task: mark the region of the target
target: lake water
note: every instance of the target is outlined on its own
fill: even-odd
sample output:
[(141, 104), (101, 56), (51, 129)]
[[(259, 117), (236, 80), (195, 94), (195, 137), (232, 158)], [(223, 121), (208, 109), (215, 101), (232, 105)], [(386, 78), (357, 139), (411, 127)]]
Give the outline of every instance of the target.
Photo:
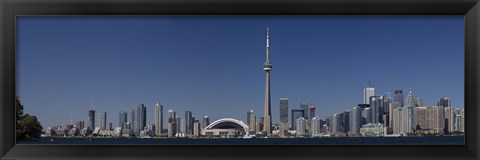
[(297, 144), (313, 145), (317, 144), (326, 145), (347, 144), (349, 145), (353, 144), (368, 145), (393, 145), (397, 144), (404, 145), (462, 145), (465, 143), (465, 136), (428, 136), (424, 137), (334, 137), (312, 138), (262, 138), (244, 139), (240, 138), (220, 139), (198, 139), (176, 138), (119, 138), (53, 138), (45, 137), (28, 141), (17, 141), (17, 144), (147, 144), (170, 145), (178, 145), (176, 144), (185, 145), (194, 145), (198, 144), (203, 145), (212, 145), (219, 144), (223, 145), (227, 144), (242, 145), (247, 145), (251, 144), (256, 145), (260, 144), (263, 145), (299, 145)]

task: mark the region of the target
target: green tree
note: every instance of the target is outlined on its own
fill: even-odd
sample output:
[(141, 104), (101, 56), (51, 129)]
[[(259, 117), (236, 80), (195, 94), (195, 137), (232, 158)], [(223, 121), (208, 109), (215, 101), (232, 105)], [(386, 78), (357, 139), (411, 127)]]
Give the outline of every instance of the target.
[(32, 116), (28, 114), (23, 115), (23, 106), (20, 101), (18, 96), (17, 95), (15, 104), (16, 112), (16, 139), (19, 140), (29, 140), (34, 137), (40, 137), (43, 128), (36, 117), (37, 116)]

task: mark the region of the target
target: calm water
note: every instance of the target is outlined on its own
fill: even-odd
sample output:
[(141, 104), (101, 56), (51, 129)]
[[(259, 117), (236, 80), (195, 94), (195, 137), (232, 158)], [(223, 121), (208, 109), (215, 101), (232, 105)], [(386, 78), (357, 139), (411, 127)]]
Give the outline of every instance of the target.
[(322, 138), (266, 138), (244, 139), (239, 138), (221, 139), (189, 139), (183, 138), (165, 139), (167, 138), (159, 139), (121, 138), (46, 138), (41, 138), (30, 141), (17, 141), (18, 144), (164, 144), (168, 145), (183, 144), (263, 144), (268, 145), (287, 144), (326, 144), (330, 145), (335, 144), (359, 144), (363, 145), (367, 144), (381, 144), (385, 145), (398, 144), (404, 145), (419, 144), (427, 145), (431, 144), (450, 145), (464, 145), (464, 136), (432, 136), (430, 137), (354, 137), (338, 138), (334, 137)]

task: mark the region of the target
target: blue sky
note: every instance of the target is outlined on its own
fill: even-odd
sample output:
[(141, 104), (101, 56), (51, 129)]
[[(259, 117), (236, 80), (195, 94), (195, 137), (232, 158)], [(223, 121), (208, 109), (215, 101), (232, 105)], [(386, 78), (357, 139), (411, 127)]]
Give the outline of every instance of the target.
[(44, 126), (65, 125), (70, 119), (87, 121), (87, 110), (91, 108), (91, 98), (98, 112), (107, 112), (108, 121), (117, 127), (119, 111), (130, 112), (137, 104), (144, 103), (147, 107), (147, 123), (153, 123), (153, 105), (157, 102), (164, 104), (164, 113), (173, 108), (183, 118), (186, 110), (191, 110), (196, 117), (210, 116), (212, 120), (228, 117), (246, 121), (246, 112), (252, 109), (257, 116), (263, 115), (265, 76), (262, 66), (265, 61), (265, 28), (270, 25), (271, 62), (273, 66), (271, 73), (272, 118), (275, 124), (279, 119), (279, 97), (289, 97), (289, 109), (298, 108), (301, 102), (313, 103), (317, 108), (316, 114), (321, 117), (352, 108), (363, 101), (363, 89), (371, 78), (377, 96), (396, 89), (403, 89), (405, 96), (412, 87), (414, 97), (422, 98), (425, 105), (434, 105), (442, 97), (449, 97), (454, 107), (464, 108), (464, 16), (87, 16), (65, 17), (19, 16), (17, 20), (17, 91), (27, 113), (36, 115)]

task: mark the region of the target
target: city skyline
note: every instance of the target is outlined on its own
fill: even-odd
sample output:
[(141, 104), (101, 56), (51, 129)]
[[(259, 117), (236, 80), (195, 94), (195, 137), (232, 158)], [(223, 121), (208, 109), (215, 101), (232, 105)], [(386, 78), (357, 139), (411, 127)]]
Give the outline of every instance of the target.
[[(32, 77), (39, 76), (40, 79), (49, 77), (48, 76), (36, 75), (34, 74), (35, 71), (44, 71), (39, 73), (44, 73), (51, 70), (41, 70), (41, 69), (55, 69), (53, 68), (55, 65), (51, 65), (42, 66), (42, 65), (28, 64), (28, 62), (36, 62), (28, 59), (41, 58), (31, 54), (40, 51), (45, 50), (41, 53), (49, 55), (47, 51), (52, 49), (48, 47), (56, 46), (56, 45), (48, 45), (45, 41), (43, 45), (46, 45), (47, 47), (35, 46), (42, 49), (35, 51), (28, 48), (28, 44), (34, 42), (31, 40), (36, 38), (28, 37), (30, 34), (21, 34), (28, 31), (22, 31), (22, 24), (43, 23), (37, 21), (38, 19), (32, 18), (30, 20), (28, 18), (23, 18), (28, 20), (22, 20), (21, 17), (17, 23), (19, 23), (19, 61), (18, 67), (19, 68), (19, 76), (20, 82), (17, 87), (21, 89), (19, 91), (20, 98), (26, 107), (26, 111), (38, 116), (42, 125), (65, 125), (62, 122), (70, 122), (69, 117), (71, 110), (77, 111), (82, 110), (79, 113), (74, 112), (74, 115), (71, 116), (74, 121), (87, 121), (87, 110), (90, 109), (90, 102), (93, 97), (97, 113), (108, 112), (107, 123), (118, 124), (118, 113), (124, 111), (128, 113), (139, 104), (145, 104), (147, 116), (147, 124), (153, 123), (153, 113), (154, 104), (158, 102), (164, 104), (163, 110), (166, 111), (172, 109), (177, 112), (178, 115), (183, 115), (185, 111), (191, 111), (195, 117), (203, 117), (207, 115), (212, 118), (212, 121), (222, 118), (228, 117), (235, 118), (246, 122), (245, 115), (248, 110), (253, 109), (256, 116), (263, 115), (262, 90), (266, 84), (261, 82), (265, 80), (261, 74), (264, 74), (258, 68), (264, 62), (256, 63), (265, 58), (261, 58), (264, 54), (265, 41), (264, 41), (266, 22), (257, 22), (258, 24), (253, 25), (246, 28), (250, 28), (247, 30), (234, 27), (230, 29), (224, 29), (215, 28), (220, 30), (216, 34), (217, 30), (208, 30), (207, 26), (213, 26), (215, 21), (234, 21), (220, 18), (199, 18), (208, 22), (198, 21), (197, 18), (179, 18), (180, 20), (173, 18), (166, 20), (158, 18), (167, 22), (170, 20), (170, 23), (179, 23), (178, 25), (180, 25), (180, 29), (168, 28), (177, 31), (173, 33), (183, 33), (184, 31), (189, 31), (181, 27), (186, 27), (179, 24), (184, 24), (185, 23), (208, 23), (200, 25), (199, 30), (205, 29), (208, 33), (213, 34), (215, 38), (220, 39), (234, 40), (237, 37), (242, 40), (236, 40), (232, 42), (233, 44), (227, 43), (223, 41), (208, 41), (208, 42), (216, 42), (230, 47), (220, 47), (214, 43), (210, 44), (213, 47), (207, 46), (207, 47), (212, 49), (206, 49), (192, 43), (198, 41), (198, 38), (193, 37), (194, 40), (187, 40), (188, 38), (181, 38), (178, 41), (183, 45), (175, 46), (175, 47), (180, 47), (175, 49), (184, 49), (193, 45), (193, 48), (206, 50), (216, 50), (216, 47), (219, 47), (223, 54), (232, 55), (233, 57), (237, 57), (225, 51), (233, 51), (237, 49), (227, 49), (231, 47), (231, 45), (238, 45), (238, 49), (244, 48), (244, 46), (239, 44), (248, 44), (251, 46), (252, 53), (248, 53), (246, 59), (251, 59), (251, 61), (246, 60), (247, 64), (242, 64), (244, 61), (238, 61), (236, 59), (214, 52), (211, 58), (208, 58), (210, 55), (205, 53), (207, 57), (195, 57), (195, 54), (190, 54), (195, 58), (199, 58), (207, 62), (212, 62), (212, 67), (216, 65), (225, 66), (227, 70), (233, 62), (234, 65), (241, 65), (242, 67), (234, 67), (232, 69), (241, 75), (247, 75), (248, 77), (237, 76), (230, 74), (217, 74), (214, 73), (223, 72), (221, 68), (219, 71), (209, 67), (211, 65), (202, 61), (196, 61), (187, 57), (186, 59), (182, 59), (184, 55), (182, 53), (181, 56), (173, 56), (173, 59), (179, 60), (175, 62), (190, 62), (196, 65), (189, 65), (189, 63), (172, 63), (174, 67), (175, 65), (187, 65), (187, 67), (178, 69), (192, 69), (191, 67), (199, 67), (199, 63), (207, 66), (205, 69), (200, 71), (212, 71), (213, 73), (200, 72), (204, 74), (208, 74), (214, 77), (219, 78), (218, 76), (232, 76), (236, 78), (211, 79), (207, 76), (202, 78), (200, 74), (195, 74), (194, 79), (200, 76), (200, 84), (205, 84), (205, 87), (195, 85), (186, 85), (180, 82), (178, 84), (177, 87), (178, 90), (169, 90), (174, 92), (174, 95), (181, 97), (184, 97), (187, 102), (184, 102), (181, 99), (175, 98), (167, 93), (158, 93), (157, 95), (152, 90), (161, 90), (158, 86), (151, 86), (151, 89), (148, 86), (141, 87), (139, 89), (135, 90), (136, 83), (132, 83), (132, 86), (126, 86), (126, 88), (133, 89), (134, 93), (142, 92), (140, 90), (144, 89), (151, 93), (142, 97), (142, 93), (136, 96), (136, 98), (126, 99), (128, 95), (134, 95), (134, 94), (118, 93), (111, 97), (94, 92), (88, 95), (86, 93), (81, 96), (78, 96), (83, 98), (73, 97), (67, 97), (66, 99), (76, 100), (76, 103), (66, 103), (64, 102), (57, 105), (66, 106), (63, 108), (58, 106), (52, 106), (50, 108), (53, 108), (59, 112), (57, 116), (55, 112), (47, 111), (47, 113), (43, 113), (39, 111), (48, 110), (49, 106), (60, 100), (54, 100), (60, 97), (47, 97), (51, 95), (46, 95), (42, 98), (46, 99), (37, 98), (39, 95), (34, 95), (35, 91), (27, 91), (27, 93), (23, 93), (25, 90), (21, 90), (26, 88), (20, 87), (26, 83), (21, 83), (26, 81), (31, 87), (34, 81), (25, 80), (26, 78), (21, 78), (27, 76), (27, 79)], [(274, 124), (279, 122), (279, 98), (289, 98), (289, 109), (298, 109), (301, 102), (307, 102), (316, 106), (316, 114), (323, 118), (334, 113), (343, 112), (344, 110), (352, 108), (358, 104), (362, 103), (363, 99), (362, 91), (367, 85), (366, 82), (371, 78), (372, 79), (372, 86), (374, 87), (378, 94), (375, 95), (383, 95), (384, 92), (400, 89), (407, 93), (408, 88), (413, 88), (413, 91), (416, 96), (415, 98), (422, 98), (426, 105), (435, 105), (439, 98), (450, 97), (453, 107), (463, 107), (463, 56), (445, 58), (451, 61), (453, 60), (457, 60), (456, 63), (448, 63), (448, 67), (445, 67), (446, 71), (453, 71), (461, 72), (460, 77), (457, 76), (448, 77), (449, 74), (440, 76), (436, 73), (428, 74), (427, 75), (437, 75), (438, 78), (444, 78), (451, 82), (450, 83), (439, 83), (438, 88), (447, 88), (447, 91), (450, 91), (445, 93), (435, 93), (440, 90), (426, 91), (435, 87), (434, 85), (422, 83), (422, 84), (415, 84), (415, 80), (408, 80), (413, 77), (409, 77), (406, 74), (399, 74), (399, 77), (401, 80), (394, 80), (394, 81), (401, 81), (395, 85), (388, 85), (393, 82), (385, 81), (387, 79), (379, 78), (389, 74), (388, 72), (385, 72), (387, 70), (381, 67), (382, 64), (391, 64), (392, 62), (389, 63), (381, 63), (373, 65), (366, 64), (360, 60), (359, 63), (353, 66), (366, 65), (366, 67), (358, 67), (365, 70), (372, 66), (379, 66), (378, 68), (370, 68), (375, 71), (375, 69), (378, 69), (378, 71), (384, 71), (380, 76), (375, 74), (367, 75), (361, 77), (352, 72), (343, 73), (342, 71), (345, 71), (345, 68), (339, 68), (340, 73), (332, 72), (327, 69), (321, 69), (321, 67), (328, 67), (336, 66), (336, 63), (343, 64), (341, 59), (344, 59), (342, 56), (338, 57), (337, 56), (322, 57), (318, 55), (304, 54), (296, 52), (293, 54), (285, 51), (290, 49), (284, 45), (289, 44), (295, 44), (295, 43), (287, 43), (288, 40), (282, 39), (282, 36), (289, 33), (288, 31), (293, 32), (283, 25), (273, 23), (286, 23), (290, 21), (307, 21), (303, 23), (313, 21), (318, 23), (322, 20), (322, 17), (312, 18), (302, 18), (300, 20), (294, 20), (285, 17), (286, 20), (282, 20), (278, 18), (272, 18), (273, 22), (267, 23), (273, 29), (270, 31), (274, 36), (272, 37), (272, 55), (276, 55), (272, 57), (272, 63), (275, 63), (280, 68), (272, 73), (272, 121)], [(434, 21), (432, 23), (441, 23), (443, 19), (433, 18), (427, 16), (423, 18), (414, 18), (412, 20), (403, 18), (395, 18), (393, 17), (391, 19), (368, 17), (379, 22), (370, 22), (371, 27), (379, 24), (386, 23), (381, 21), (396, 21), (391, 19), (397, 19), (398, 21), (415, 21), (420, 19), (425, 21)], [(112, 95), (115, 91), (120, 91), (114, 85), (108, 85), (107, 82), (110, 83), (114, 80), (115, 74), (112, 74), (114, 77), (111, 77), (110, 81), (93, 81), (91, 83), (88, 83), (89, 77), (82, 77), (88, 82), (79, 86), (88, 87), (89, 85), (97, 86), (102, 86), (94, 83), (107, 84), (106, 87), (100, 87), (100, 88), (108, 88), (100, 90), (101, 93), (107, 93), (110, 92)], [(100, 23), (100, 31), (97, 30), (97, 27), (88, 28), (89, 25), (94, 25), (94, 24), (83, 24), (88, 26), (85, 28), (92, 30), (94, 32), (106, 31), (105, 28), (110, 23), (127, 23), (122, 21), (138, 21), (138, 19), (118, 18), (108, 19), (107, 22), (99, 21), (95, 23)], [(116, 67), (99, 68), (106, 72), (83, 74), (83, 75), (93, 75), (95, 77), (100, 79), (105, 78), (101, 74), (110, 74), (110, 72), (121, 66), (121, 64), (116, 64), (120, 62), (128, 62), (128, 61), (121, 61), (126, 59), (113, 60), (109, 64)], [(333, 78), (325, 78), (321, 73), (320, 76), (313, 76), (311, 74), (307, 74), (303, 80), (301, 77), (306, 72), (295, 73), (294, 70), (298, 71), (299, 67), (313, 67), (328, 76), (332, 76)], [(298, 58), (303, 58), (302, 61), (291, 55), (298, 55), (299, 54), (304, 56), (316, 57), (316, 58), (326, 58), (334, 61), (334, 63), (329, 63), (325, 61), (308, 65), (300, 65), (305, 62), (312, 63), (308, 60), (312, 58), (298, 56)], [(323, 54), (319, 49), (302, 43), (311, 43), (310, 41), (301, 41), (302, 43), (296, 43), (298, 47), (294, 46), (295, 49), (304, 49), (305, 46), (312, 51), (319, 52), (318, 54)], [(302, 32), (295, 30), (297, 34), (301, 33), (303, 38), (311, 38), (312, 34), (317, 34), (323, 33), (321, 29), (307, 29), (308, 31), (313, 31), (309, 33)], [(168, 75), (165, 77), (158, 77), (159, 80), (168, 79), (167, 85), (174, 80), (182, 80), (182, 78), (189, 78), (175, 73), (171, 71), (178, 68), (175, 68), (167, 72), (179, 77), (169, 79)], [(226, 85), (226, 83), (236, 82), (241, 83), (241, 81), (250, 80), (256, 83), (244, 82), (245, 84), (232, 87), (238, 89), (234, 91), (231, 91), (228, 89), (222, 90), (222, 87), (229, 88), (230, 85)], [(241, 33), (236, 33), (235, 31), (240, 30), (244, 32), (252, 31), (252, 43), (247, 43), (244, 38), (241, 38)], [(455, 32), (457, 34), (449, 33), (458, 36), (463, 34), (463, 28), (460, 30), (448, 28), (453, 26), (433, 28), (438, 30)], [(30, 32), (41, 35), (43, 33), (36, 33), (34, 31), (47, 31), (54, 32), (55, 27), (52, 28), (42, 28), (42, 25), (36, 26)], [(357, 19), (362, 19), (365, 20), (365, 17), (360, 17), (360, 18), (339, 18), (340, 20), (337, 20), (331, 17), (324, 18), (326, 21), (353, 21)], [(455, 39), (447, 42), (448, 44), (457, 44), (461, 46), (461, 55), (463, 55), (463, 39)], [(77, 23), (77, 21), (73, 21), (61, 18), (44, 18), (48, 21), (60, 21), (61, 22)], [(67, 65), (65, 67), (70, 68), (81, 67), (83, 65), (81, 62), (71, 59), (65, 63), (79, 63), (77, 65), (69, 66)], [(141, 82), (147, 82), (148, 84), (156, 84), (149, 77), (145, 78), (146, 80), (132, 78)], [(425, 57), (419, 56), (410, 57), (424, 63), (430, 64), (425, 61)], [(189, 88), (196, 92), (186, 96), (181, 96), (182, 94), (188, 93), (190, 90), (184, 90), (180, 88)], [(156, 28), (146, 25), (146, 27), (143, 27), (152, 30), (152, 34), (158, 32)], [(328, 97), (338, 97), (343, 101), (340, 103), (339, 102), (331, 102), (336, 100), (332, 100)], [(158, 21), (155, 18), (144, 18), (148, 22), (147, 24)], [(432, 26), (427, 25), (420, 27), (420, 30), (425, 32), (425, 29), (431, 29)], [(340, 91), (332, 89), (340, 85), (347, 85)], [(115, 31), (129, 30), (128, 26), (127, 28), (115, 28), (113, 26), (114, 33)], [(430, 80), (423, 78), (418, 75), (424, 72), (413, 72), (423, 81)], [(457, 84), (456, 86), (461, 85), (461, 88), (452, 89), (452, 86), (448, 86), (449, 84)], [(308, 25), (289, 26), (296, 29), (309, 26)], [(102, 66), (100, 60), (98, 62), (90, 62), (86, 64), (96, 64), (96, 66)], [(146, 34), (151, 32), (141, 32), (139, 34), (147, 37), (152, 36), (149, 34)], [(440, 55), (454, 55), (459, 54), (451, 50), (452, 53), (444, 53)], [(437, 43), (436, 44), (435, 47), (438, 47), (445, 51), (449, 46), (441, 46), (440, 48)], [(450, 17), (446, 18), (448, 20), (457, 22), (459, 19)], [(91, 19), (83, 17), (80, 17), (80, 21), (91, 21)], [(341, 77), (341, 78), (346, 78), (352, 73), (354, 75), (351, 79), (335, 79)], [(41, 109), (31, 109), (31, 105), (44, 107)], [(241, 22), (250, 20), (248, 18), (236, 18)], [(197, 97), (210, 99), (208, 101), (198, 101)], [(81, 60), (89, 60), (90, 57), (75, 57)], [(70, 31), (67, 29), (67, 32), (64, 33), (72, 34), (70, 32), (76, 31), (81, 29), (73, 27), (76, 29)], [(69, 89), (69, 87), (73, 87), (65, 83), (58, 83), (67, 87), (65, 89)], [(281, 84), (296, 82), (290, 87)], [(109, 60), (105, 58), (114, 58), (114, 57), (97, 57), (102, 60)], [(147, 61), (148, 63), (139, 63), (139, 65), (145, 64), (148, 68), (151, 62)], [(152, 70), (145, 75), (155, 74), (155, 69)], [(22, 38), (31, 38), (22, 44)], [(95, 46), (94, 43), (84, 42), (89, 46)], [(240, 100), (231, 100), (237, 96), (242, 97)], [(254, 22), (262, 20), (258, 18), (252, 18)], [(217, 88), (207, 88), (212, 85), (218, 85)], [(416, 66), (411, 68), (418, 68), (425, 72), (425, 69)], [(436, 70), (431, 70), (427, 65), (427, 71), (436, 72)], [(154, 54), (156, 51), (151, 51), (151, 53), (147, 53), (147, 56), (144, 58), (149, 57), (148, 54)], [(440, 54), (435, 52), (435, 54), (424, 53), (431, 56)], [(53, 120), (46, 119), (50, 113)], [(333, 95), (324, 95), (322, 91), (327, 92)], [(221, 96), (223, 92), (224, 97), (220, 99), (214, 96)], [(454, 27), (463, 27), (463, 23), (461, 25), (453, 25)], [(453, 79), (461, 79), (461, 82), (456, 81), (451, 81)], [(316, 81), (311, 81), (307, 79), (312, 79), (309, 76), (313, 77)], [(214, 93), (213, 96), (205, 96), (204, 94), (211, 94)], [(74, 109), (66, 108), (71, 105), (74, 106)], [(61, 121), (61, 124), (55, 124), (55, 121)], [(194, 83), (199, 81), (182, 81), (182, 82), (193, 82)], [(329, 89), (322, 89), (322, 87), (332, 87)], [(231, 92), (240, 91), (240, 93), (234, 94)], [(339, 35), (330, 37), (328, 38), (337, 38)], [(23, 65), (24, 60), (27, 59), (26, 65)], [(65, 76), (57, 73), (57, 77)], [(244, 103), (238, 103), (239, 101), (249, 101)], [(311, 71), (316, 71), (303, 68), (303, 70)], [(131, 55), (122, 58), (132, 58)], [(452, 72), (451, 74), (458, 75), (459, 73)], [(445, 80), (435, 80), (435, 82), (440, 82)], [(392, 25), (400, 22), (389, 22), (394, 24), (389, 24)], [(295, 78), (290, 79), (286, 77), (292, 76)], [(59, 88), (49, 88), (49, 89), (62, 89), (62, 87)], [(340, 35), (340, 37), (347, 36), (347, 34)], [(419, 36), (421, 38), (427, 39), (432, 37), (425, 38), (425, 37)], [(407, 66), (402, 66), (408, 69), (409, 68), (408, 63)], [(126, 78), (118, 75), (117, 78)], [(46, 86), (55, 86), (55, 83)], [(402, 44), (413, 45), (406, 42)], [(229, 33), (234, 32), (236, 34), (230, 35)], [(188, 33), (199, 34), (190, 31)], [(385, 30), (386, 34), (392, 34)], [(58, 40), (50, 40), (59, 43)], [(365, 55), (370, 55), (368, 53), (361, 53)], [(368, 62), (368, 58), (365, 58), (365, 62)], [(211, 80), (213, 82), (209, 83), (206, 81)], [(43, 24), (44, 26), (49, 26), (49, 24)], [(366, 26), (361, 26), (365, 24), (360, 24), (361, 28)], [(196, 29), (195, 27), (190, 27), (190, 29)], [(156, 43), (150, 42), (153, 46)], [(342, 54), (340, 51), (333, 51)], [(215, 108), (208, 105), (215, 105)], [(163, 126), (166, 126), (166, 122), (163, 123)], [(459, 47), (454, 45), (454, 47), (448, 49)], [(329, 52), (325, 52), (325, 54), (331, 54)], [(326, 63), (330, 65), (324, 65), (322, 63)], [(78, 83), (83, 81), (73, 81)], [(338, 84), (332, 84), (336, 82), (340, 82)], [(424, 85), (431, 85), (429, 87), (426, 87)], [(204, 102), (199, 104), (194, 102)], [(134, 25), (132, 28), (139, 27)], [(142, 75), (142, 74), (131, 74), (134, 75)], [(34, 88), (41, 88), (41, 87), (36, 86)], [(413, 34), (407, 34), (412, 37)], [(437, 66), (443, 69), (443, 66)], [(341, 95), (345, 95), (345, 97), (340, 97)], [(105, 50), (106, 48), (98, 47)], [(247, 88), (241, 89), (242, 86)], [(318, 92), (316, 95), (311, 94)], [(115, 100), (114, 97), (120, 98)], [(368, 32), (372, 32), (372, 30), (368, 30)], [(357, 45), (356, 47), (360, 47), (361, 45)], [(91, 54), (95, 58), (95, 54)], [(219, 59), (214, 58), (220, 56)], [(40, 67), (40, 68), (32, 68), (32, 67)], [(457, 70), (449, 68), (457, 68)], [(194, 74), (191, 72), (188, 72), (189, 74)], [(323, 78), (324, 80), (315, 78)], [(158, 96), (162, 94), (166, 96)], [(220, 101), (219, 104), (214, 103)], [(77, 42), (82, 42), (77, 39)], [(145, 56), (143, 53), (140, 56)], [(388, 57), (382, 60), (389, 59)], [(289, 69), (289, 67), (294, 68), (294, 69)], [(68, 92), (64, 89), (63, 92)], [(439, 40), (448, 41), (444, 39)], [(399, 59), (406, 59), (406, 58), (399, 58)], [(277, 81), (284, 81), (281, 83)], [(158, 84), (164, 86), (165, 84)], [(109, 97), (104, 99), (102, 97)], [(225, 106), (232, 106), (232, 107), (225, 107)], [(74, 75), (73, 77), (79, 78)], [(61, 24), (68, 26), (67, 24)], [(375, 45), (381, 45), (376, 43)], [(245, 48), (249, 48), (249, 46), (245, 47)], [(244, 70), (242, 67), (246, 67)], [(348, 83), (350, 81), (354, 83)], [(254, 99), (253, 101), (248, 99)], [(119, 103), (118, 101), (124, 101)], [(32, 104), (33, 102), (39, 102)], [(54, 124), (48, 124), (48, 123), (54, 123)], [(121, 37), (116, 38), (122, 39)], [(24, 70), (26, 67), (27, 71)], [(344, 101), (343, 98), (347, 99)], [(95, 52), (97, 54), (101, 53)]]

